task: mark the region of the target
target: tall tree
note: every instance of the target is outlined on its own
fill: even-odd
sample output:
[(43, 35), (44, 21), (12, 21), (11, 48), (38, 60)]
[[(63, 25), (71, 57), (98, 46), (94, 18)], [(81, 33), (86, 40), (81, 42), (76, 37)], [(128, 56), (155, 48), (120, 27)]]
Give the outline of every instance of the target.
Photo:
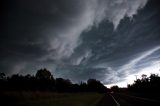
[(44, 79), (51, 80), (53, 79), (53, 77), (50, 71), (45, 68), (43, 69), (38, 70), (36, 74), (36, 78), (40, 79)]

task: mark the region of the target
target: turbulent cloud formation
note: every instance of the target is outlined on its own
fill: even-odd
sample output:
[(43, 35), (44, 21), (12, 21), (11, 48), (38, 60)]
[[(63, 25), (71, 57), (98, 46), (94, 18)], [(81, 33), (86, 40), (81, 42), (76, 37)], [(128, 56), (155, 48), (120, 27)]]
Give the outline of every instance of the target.
[[(159, 46), (157, 47), (156, 47), (143, 53), (139, 56), (136, 58), (132, 60), (127, 64), (126, 64), (119, 69), (118, 72), (122, 73), (122, 72), (126, 72), (126, 75), (129, 75), (130, 73), (129, 74), (127, 70), (131, 69), (135, 69), (134, 68), (138, 63), (139, 62), (143, 59), (149, 56), (155, 52), (159, 50), (160, 50), (160, 46)], [(124, 71), (124, 70), (125, 70), (126, 71)]]
[[(57, 34), (56, 32), (57, 37), (51, 38), (50, 50), (50, 51), (54, 51), (55, 54), (56, 52), (56, 57), (52, 55), (50, 57), (55, 59), (61, 59), (65, 58), (70, 57), (76, 47), (81, 43), (80, 36), (81, 33), (91, 27), (96, 23), (97, 25), (102, 21), (105, 19), (111, 21), (114, 25), (115, 30), (121, 19), (122, 19), (126, 16), (131, 17), (137, 13), (138, 9), (142, 8), (146, 4), (147, 0), (140, 0), (142, 1), (136, 0), (134, 1), (118, 0), (113, 1), (109, 0), (100, 0), (102, 1), (94, 0), (89, 0), (87, 1), (81, 1), (81, 5), (83, 8), (79, 17), (72, 15), (70, 16), (69, 17), (67, 13), (67, 20), (65, 19), (64, 23), (67, 23), (66, 27), (64, 27), (62, 32), (59, 31), (60, 30), (59, 28)], [(74, 2), (76, 1), (71, 1)]]
[[(157, 0), (66, 0), (68, 1), (60, 0), (17, 0), (15, 1), (3, 0), (1, 21), (3, 29), (0, 36), (0, 46), (1, 50), (0, 59), (1, 57), (0, 66), (6, 74), (23, 73), (23, 74), (30, 73), (35, 73), (35, 70), (46, 67), (52, 71), (56, 77), (61, 77), (68, 78), (74, 81), (85, 80), (89, 78), (95, 78), (100, 80), (107, 84), (123, 80), (123, 77), (131, 73), (124, 70), (125, 67), (131, 66), (131, 68), (139, 62), (143, 61), (146, 57), (150, 57), (150, 49), (154, 52), (160, 51), (154, 47), (159, 47), (159, 28), (160, 30), (159, 21), (159, 10)], [(149, 51), (149, 54), (143, 54), (140, 58), (136, 55), (145, 51)]]
[[(82, 42), (84, 42), (79, 39), (81, 33), (91, 27), (96, 23), (97, 25), (102, 21), (105, 19), (111, 21), (114, 25), (115, 30), (121, 19), (122, 19), (126, 16), (131, 17), (137, 13), (138, 9), (142, 8), (146, 4), (147, 0), (140, 0), (142, 1), (136, 0), (135, 1), (117, 0), (113, 1), (109, 0), (100, 0), (102, 1), (94, 0), (83, 0), (80, 2), (74, 1), (72, 0), (67, 2), (73, 2), (73, 6), (71, 5), (63, 4), (67, 7), (66, 9), (70, 8), (72, 8), (68, 6), (71, 6), (76, 8), (74, 9), (78, 9), (75, 7), (77, 7), (82, 8), (77, 17), (77, 14), (74, 14), (68, 15), (67, 10), (65, 10), (66, 12), (66, 14), (65, 15), (64, 10), (60, 10), (58, 6), (55, 11), (59, 11), (60, 17), (64, 20), (60, 20), (63, 26), (60, 25), (60, 27), (56, 26), (57, 27), (55, 31), (53, 31), (53, 36), (51, 31), (49, 41), (49, 51), (53, 51), (54, 53), (53, 52), (54, 55), (49, 56), (49, 58), (58, 59), (58, 60), (61, 59), (70, 57), (73, 53), (75, 48)], [(75, 12), (78, 11), (79, 13), (79, 10), (75, 10)], [(58, 22), (57, 22), (58, 24), (60, 23)]]

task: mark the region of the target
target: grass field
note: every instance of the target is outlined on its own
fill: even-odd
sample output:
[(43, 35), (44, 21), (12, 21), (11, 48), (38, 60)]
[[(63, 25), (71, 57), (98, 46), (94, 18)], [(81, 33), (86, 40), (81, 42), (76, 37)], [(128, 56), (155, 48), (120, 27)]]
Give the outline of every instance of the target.
[(97, 106), (98, 102), (100, 101), (104, 94), (94, 93), (59, 93), (41, 92), (4, 92), (0, 94), (1, 98), (0, 99), (3, 100), (3, 104), (5, 105), (16, 106)]

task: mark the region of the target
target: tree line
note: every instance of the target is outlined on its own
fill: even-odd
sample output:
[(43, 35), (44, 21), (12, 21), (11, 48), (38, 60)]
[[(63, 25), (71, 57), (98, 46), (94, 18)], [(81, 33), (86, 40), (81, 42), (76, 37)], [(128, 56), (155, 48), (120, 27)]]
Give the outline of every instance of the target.
[(160, 93), (160, 76), (157, 74), (152, 74), (149, 76), (148, 76), (144, 74), (143, 75), (142, 73), (141, 78), (136, 79), (133, 84), (128, 84), (126, 88), (120, 88), (116, 85), (115, 85), (110, 88), (111, 92), (113, 91), (116, 92), (127, 92), (129, 91), (131, 93), (146, 94), (148, 95), (148, 93)]
[(158, 74), (151, 74), (148, 78), (147, 75), (143, 74), (142, 74), (141, 78), (135, 80), (133, 84), (128, 85), (128, 90), (134, 92), (144, 93), (151, 92), (159, 92), (160, 88), (160, 78)]
[(107, 92), (108, 90), (101, 82), (95, 79), (88, 79), (87, 82), (82, 82), (79, 84), (74, 84), (68, 79), (58, 78), (54, 78), (50, 71), (45, 68), (37, 71), (36, 75), (30, 75), (30, 74), (23, 76), (24, 75), (15, 74), (10, 77), (6, 77), (4, 73), (0, 73), (0, 90), (3, 91), (44, 91), (61, 92), (101, 92), (99, 93)]

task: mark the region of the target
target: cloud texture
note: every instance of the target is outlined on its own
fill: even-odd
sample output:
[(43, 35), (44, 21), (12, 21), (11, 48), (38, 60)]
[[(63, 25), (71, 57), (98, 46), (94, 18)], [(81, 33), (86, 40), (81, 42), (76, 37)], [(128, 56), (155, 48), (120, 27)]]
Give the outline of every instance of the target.
[[(85, 80), (89, 78), (96, 78), (106, 83), (116, 82), (115, 81), (112, 76), (115, 75), (117, 80), (124, 80), (121, 77), (125, 76), (125, 72), (122, 67), (128, 66), (127, 62), (137, 61), (131, 57), (137, 57), (137, 51), (140, 53), (151, 49), (158, 45), (159, 38), (158, 36), (160, 28), (158, 24), (158, 5), (154, 8), (151, 6), (156, 4), (151, 4), (152, 2), (146, 6), (148, 0), (66, 0), (68, 1), (60, 0), (16, 0), (14, 1), (4, 0), (2, 8), (2, 17), (1, 22), (3, 26), (3, 30), (1, 32), (0, 47), (2, 52), (0, 54), (1, 57), (0, 66), (7, 74), (20, 73), (33, 73), (39, 68), (47, 67), (54, 73), (56, 77), (61, 77), (68, 78), (75, 81), (81, 80)], [(146, 44), (149, 40), (154, 42), (147, 45)], [(141, 45), (137, 49), (137, 45)], [(153, 30), (152, 30), (155, 26), (157, 27)], [(154, 19), (154, 21), (148, 21)], [(127, 58), (126, 56), (131, 56)]]

